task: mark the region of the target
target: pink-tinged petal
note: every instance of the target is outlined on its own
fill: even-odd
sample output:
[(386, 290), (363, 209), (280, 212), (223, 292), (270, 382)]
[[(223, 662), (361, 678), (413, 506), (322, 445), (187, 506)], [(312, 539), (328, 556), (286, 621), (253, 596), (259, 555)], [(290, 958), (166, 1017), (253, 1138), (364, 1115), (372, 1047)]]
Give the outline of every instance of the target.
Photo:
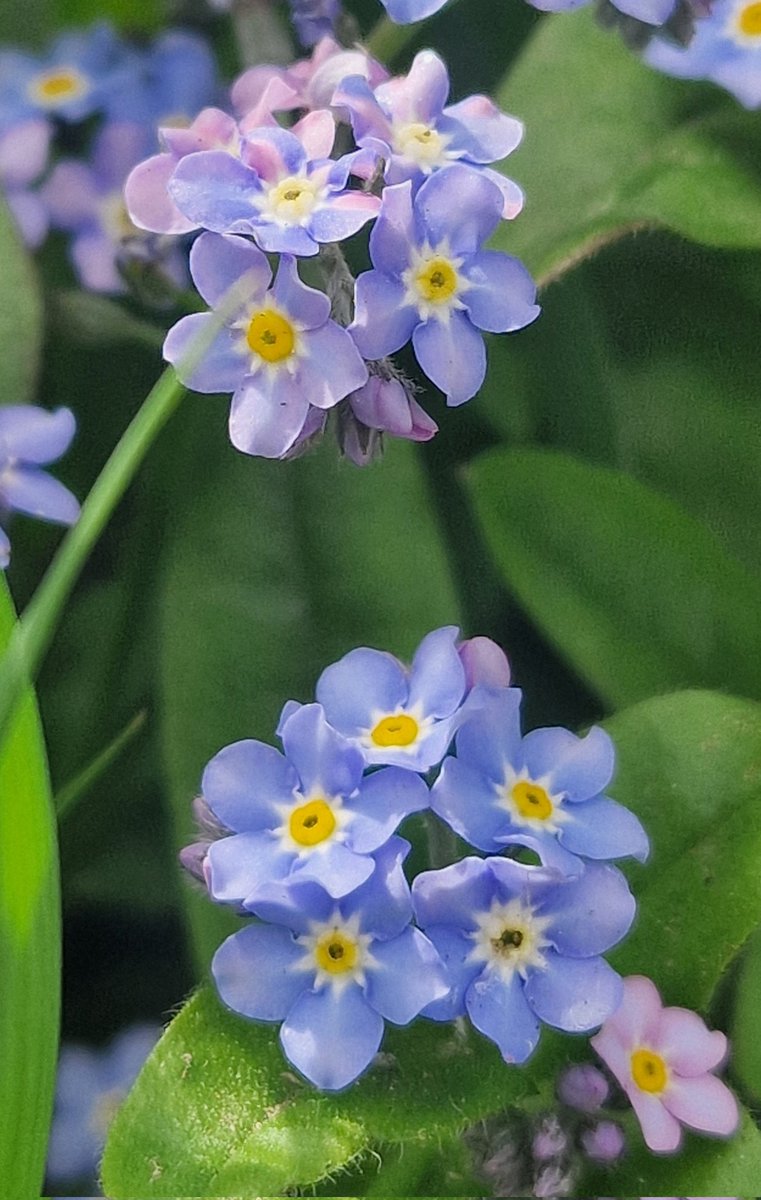
[(324, 409), (332, 407), (351, 392), (362, 386), (368, 379), (367, 367), (347, 331), (329, 320), (324, 326), (308, 334), (308, 355), (300, 363), (297, 378), (300, 387), (304, 389), (310, 403), (316, 407)]
[(489, 163), (505, 158), (515, 150), (522, 140), (524, 129), (522, 122), (500, 110), (486, 95), (473, 95), (445, 109), (445, 116), (458, 122), (465, 130), (468, 136), (468, 157), (478, 163)]
[(285, 110), (299, 107), (300, 99), (297, 92), (289, 83), (290, 72), (281, 67), (261, 65), (248, 69), (234, 82), (231, 92), (231, 98), (234, 109), (241, 117), (245, 117), (252, 110), (259, 106), (268, 89), (274, 83), (282, 86), (276, 109)]
[(657, 1035), (663, 1009), (659, 993), (653, 982), (644, 976), (631, 976), (624, 979), (624, 997), (620, 1006), (605, 1023), (602, 1033), (611, 1032), (623, 1046), (633, 1050), (640, 1046), (649, 1046)]
[(339, 241), (352, 236), (368, 222), (376, 217), (380, 209), (380, 199), (367, 193), (356, 191), (338, 195), (323, 207), (317, 209), (313, 215), (310, 226), (312, 234), (317, 241), (322, 243)]
[(219, 233), (250, 232), (251, 220), (258, 216), (255, 200), (261, 195), (261, 187), (257, 174), (241, 162), (223, 151), (201, 151), (187, 156), (179, 161), (169, 184), (170, 196), (186, 217), (200, 226)]
[(461, 642), (459, 649), (459, 654), (465, 670), (466, 684), (469, 690), (479, 683), (492, 688), (509, 687), (511, 675), (509, 662), (504, 652), (492, 639), (482, 636), (477, 636)]
[(503, 197), (502, 219), (511, 220), (518, 216), (524, 207), (525, 197), (521, 188), (511, 179), (497, 171), (486, 167), (481, 170), (499, 189)]
[(590, 1039), (590, 1044), (623, 1088), (632, 1083), (631, 1074), (631, 1047), (623, 1044), (611, 1027), (613, 1018), (609, 1018), (598, 1033)]
[(266, 256), (251, 242), (245, 238), (234, 235), (223, 235), (205, 232), (195, 241), (190, 254), (190, 270), (195, 285), (204, 300), (214, 309), (239, 298), (240, 306), (263, 298), (271, 280), (271, 271)]
[(688, 1079), (672, 1076), (669, 1086), (663, 1096), (663, 1104), (674, 1117), (691, 1128), (701, 1132), (727, 1137), (735, 1133), (739, 1123), (739, 1112), (737, 1102), (732, 1092), (722, 1081), (710, 1073)]
[(377, 101), (401, 123), (418, 122), (431, 125), (441, 113), (449, 94), (449, 80), (445, 64), (433, 50), (423, 50), (416, 55), (407, 75), (390, 80), (376, 89)]
[(693, 1011), (679, 1007), (668, 1007), (663, 1009), (655, 1036), (650, 1043), (653, 1050), (662, 1055), (672, 1069), (680, 1076), (695, 1077), (721, 1066), (727, 1055), (728, 1045), (726, 1036), (720, 1031), (710, 1031), (703, 1020)]
[(43, 171), (47, 163), (52, 130), (48, 121), (43, 119), (31, 119), (11, 127), (0, 136), (0, 180), (7, 187), (23, 186), (34, 181)]
[(413, 333), (413, 345), (418, 362), (427, 376), (445, 395), (450, 406), (457, 406), (472, 398), (479, 390), (484, 380), (486, 369), (486, 352), (482, 337), (462, 312), (452, 310), (448, 321), (444, 322), (433, 319), (417, 326)]
[(297, 106), (299, 102), (298, 95), (286, 80), (273, 77), (267, 85), (259, 102), (242, 117), (239, 123), (240, 132), (245, 136), (257, 128), (268, 127), (279, 128), (278, 123), (273, 113), (287, 110)]
[(298, 175), (304, 171), (307, 161), (307, 155), (299, 140), (290, 132), (279, 128), (261, 127), (250, 132), (243, 143), (241, 151), (242, 162), (257, 172), (260, 179), (268, 183), (273, 183), (288, 175)]
[(409, 434), (403, 435), (414, 441), (428, 441), (438, 432), (438, 426), (422, 408), (414, 398), (410, 398), (409, 402), (412, 421), (412, 428)]
[(641, 1091), (632, 1084), (630, 1088), (625, 1089), (640, 1124), (645, 1141), (649, 1149), (656, 1153), (671, 1154), (678, 1150), (682, 1141), (682, 1129), (678, 1120), (668, 1111), (660, 1098)]
[(384, 68), (359, 48), (343, 50), (339, 47), (315, 71), (305, 89), (305, 99), (310, 107), (325, 107), (334, 103), (334, 94), (345, 79), (351, 76), (360, 76), (368, 80), (372, 88), (387, 78), (387, 73)]
[(308, 159), (312, 160), (330, 157), (335, 139), (336, 130), (334, 117), (329, 109), (320, 109), (308, 113), (295, 124), (292, 129), (293, 134), (298, 138), (305, 150)]
[(247, 376), (233, 397), (229, 421), (230, 438), (236, 448), (247, 454), (279, 459), (289, 450), (303, 428), (309, 409), (309, 399), (300, 385), (282, 371), (270, 377), (262, 371), (258, 376)]
[(130, 218), (139, 228), (153, 232), (168, 234), (185, 234), (197, 228), (196, 224), (185, 216), (174, 203), (168, 191), (168, 186), (178, 162), (172, 153), (163, 153), (147, 159), (132, 170), (125, 184), (125, 199)]
[(224, 149), (232, 153), (237, 152), (240, 142), (240, 135), (237, 124), (230, 115), (217, 108), (203, 109), (188, 127), (160, 127), (159, 133), (163, 146), (178, 159), (203, 150)]

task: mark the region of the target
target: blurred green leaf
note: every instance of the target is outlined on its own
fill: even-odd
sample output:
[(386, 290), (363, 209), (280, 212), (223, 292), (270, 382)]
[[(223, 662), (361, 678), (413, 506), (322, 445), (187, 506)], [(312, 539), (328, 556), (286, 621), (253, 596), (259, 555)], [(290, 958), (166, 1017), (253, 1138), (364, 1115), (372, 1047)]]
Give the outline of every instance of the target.
[(481, 456), (469, 468), (470, 491), (494, 560), (508, 585), (567, 660), (614, 708), (657, 693), (692, 685), (721, 686), (730, 678), (734, 692), (751, 696), (761, 693), (761, 582), (725, 552), (711, 533), (672, 502), (626, 475), (548, 450), (497, 451)]
[(58, 790), (55, 797), (55, 806), (59, 820), (65, 817), (81, 799), (85, 797), (120, 756), (145, 723), (146, 713), (143, 711), (136, 714), (108, 745), (72, 779)]
[[(245, 736), (272, 740), (281, 708), (288, 698), (311, 699), (319, 671), (355, 645), (368, 644), (408, 657), (426, 631), (458, 620), (457, 605), (436, 519), (414, 446), (400, 442), (390, 446), (384, 460), (366, 472), (338, 460), (333, 444), (292, 464), (249, 459), (232, 451), (222, 421), (210, 422), (207, 404), (200, 401), (184, 427), (185, 461), (176, 479), (177, 509), (161, 601), (161, 661), (165, 760), (179, 847), (193, 840), (190, 803), (197, 790), (204, 765), (220, 747)], [(230, 926), (229, 913), (188, 892), (188, 903), (203, 964)]]
[(86, 24), (100, 20), (108, 20), (129, 32), (154, 31), (166, 24), (169, 14), (169, 7), (165, 0), (53, 0), (57, 8), (59, 25), (65, 28)]
[(50, 299), (53, 319), (64, 331), (67, 337), (86, 346), (94, 345), (101, 348), (125, 342), (137, 342), (157, 351), (162, 348), (166, 329), (136, 316), (120, 303), (98, 294), (71, 289), (55, 291)]
[(542, 22), (498, 91), (496, 101), (526, 123), (525, 144), (505, 163), (505, 171), (520, 182), (527, 195), (527, 210), (515, 224), (501, 227), (496, 244), (521, 256), (544, 283), (564, 271), (605, 243), (643, 225), (661, 225), (710, 246), (761, 247), (761, 133), (756, 120), (731, 99), (665, 77), (647, 67), (616, 37), (598, 27), (592, 7), (555, 19)]
[[(27, 690), (0, 749), (0, 1114), (0, 1173), (4, 1194), (17, 1200), (31, 1200), (40, 1194), (47, 1145), (57, 1056), (60, 982), (60, 932), (58, 867), (55, 826), (43, 739), (33, 693)], [(4, 648), (16, 617), (4, 578), (0, 574), (0, 653)]]
[(739, 967), (733, 1006), (733, 1018), (731, 1030), (732, 1050), (731, 1071), (750, 1102), (756, 1107), (761, 1107), (761, 992), (761, 927), (750, 940)]
[(34, 402), (41, 344), (42, 322), (41, 300), (33, 264), (22, 244), (5, 202), (0, 194), (0, 260), (2, 264), (2, 276), (0, 280), (0, 398), (0, 403), (17, 404)]

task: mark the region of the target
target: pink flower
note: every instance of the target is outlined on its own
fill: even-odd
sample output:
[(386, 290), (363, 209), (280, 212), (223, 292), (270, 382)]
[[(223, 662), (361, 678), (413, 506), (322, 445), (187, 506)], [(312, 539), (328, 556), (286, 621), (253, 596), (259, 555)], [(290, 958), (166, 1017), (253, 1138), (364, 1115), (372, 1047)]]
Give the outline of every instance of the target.
[(725, 1035), (718, 1031), (710, 1031), (696, 1013), (680, 1007), (663, 1007), (658, 991), (652, 982), (641, 975), (624, 979), (624, 997), (620, 1006), (591, 1040), (592, 1045), (626, 1092), (641, 1125), (645, 1142), (652, 1151), (673, 1154), (680, 1147), (683, 1125), (700, 1132), (727, 1137), (736, 1131), (739, 1119), (737, 1102), (728, 1087), (712, 1073), (726, 1060), (728, 1047)]

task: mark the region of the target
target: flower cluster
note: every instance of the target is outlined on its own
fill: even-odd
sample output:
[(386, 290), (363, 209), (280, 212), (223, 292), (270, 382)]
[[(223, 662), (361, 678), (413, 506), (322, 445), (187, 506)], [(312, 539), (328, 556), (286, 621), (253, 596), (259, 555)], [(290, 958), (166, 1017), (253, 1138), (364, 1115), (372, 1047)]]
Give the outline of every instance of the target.
[(711, 15), (701, 22), (692, 43), (686, 48), (675, 46), (664, 39), (656, 38), (650, 44), (645, 57), (649, 64), (671, 75), (683, 78), (709, 80), (727, 89), (741, 104), (750, 109), (761, 108), (761, 4), (756, 0), (717, 0)]
[[(74, 417), (70, 409), (62, 408), (51, 413), (35, 406), (21, 405), (0, 406), (0, 517), (5, 525), (7, 515), (15, 511), (65, 525), (73, 524), (79, 516), (79, 504), (70, 491), (40, 468), (55, 461), (66, 452), (74, 435), (76, 426)], [(9, 565), (10, 543), (7, 535), (0, 526), (0, 570)]]
[[(415, 389), (390, 357), (410, 342), (420, 368), (454, 406), (474, 397), (483, 383), (487, 362), (482, 333), (522, 329), (538, 315), (534, 283), (518, 259), (483, 247), (502, 220), (517, 216), (524, 200), (519, 188), (492, 167), (519, 144), (523, 126), (480, 95), (450, 105), (447, 67), (432, 50), (418, 53), (407, 76), (391, 79), (362, 49), (345, 50), (323, 37), (310, 57), (287, 68), (258, 66), (244, 73), (231, 88), (235, 117), (219, 108), (204, 108), (186, 129), (161, 128), (162, 150), (133, 169), (125, 191), (131, 221), (150, 233), (165, 236), (202, 232), (190, 257), (191, 278), (212, 311), (183, 318), (168, 334), (164, 353), (187, 385), (200, 392), (232, 392), (230, 439), (244, 453), (278, 458), (292, 455), (324, 429), (329, 409), (336, 409), (341, 447), (357, 463), (367, 462), (384, 431), (414, 440), (430, 439), (437, 427), (415, 400)], [(373, 268), (353, 279), (340, 245), (373, 221), (368, 247)], [(327, 294), (302, 283), (298, 262), (318, 256)], [(204, 328), (213, 345), (200, 362), (187, 365)], [(275, 117), (294, 110), (299, 119), (286, 130)], [(265, 254), (281, 256), (274, 281)], [(350, 125), (355, 145), (347, 148)]]
[[(213, 55), (201, 37), (177, 30), (164, 33), (148, 49), (139, 49), (119, 38), (108, 25), (101, 24), (83, 32), (62, 35), (42, 57), (5, 49), (0, 55), (0, 180), (24, 240), (32, 247), (40, 245), (51, 227), (71, 235), (71, 258), (81, 284), (94, 291), (116, 293), (126, 291), (125, 274), (153, 274), (161, 285), (174, 288), (185, 284), (187, 270), (180, 246), (147, 236), (130, 221), (123, 200), (123, 185), (131, 169), (155, 148), (158, 125), (186, 125), (202, 106), (217, 99), (218, 85)], [(68, 126), (64, 144), (72, 145), (72, 126), (81, 125), (82, 157), (58, 157), (59, 134)], [(89, 135), (92, 119), (99, 121), (93, 136)]]
[[(281, 1022), (280, 1040), (289, 1061), (320, 1089), (343, 1089), (366, 1069), (381, 1044), (384, 1020), (403, 1026), (420, 1014), (439, 1022), (464, 1017), (497, 1045), (506, 1063), (522, 1063), (534, 1052), (542, 1023), (574, 1033), (595, 1030), (616, 1011), (622, 996), (622, 981), (602, 955), (625, 936), (634, 918), (635, 903), (624, 877), (609, 859), (647, 853), (647, 838), (635, 817), (601, 794), (612, 774), (612, 745), (600, 729), (581, 740), (565, 730), (542, 730), (522, 740), (515, 722), (520, 701), (502, 651), (486, 638), (460, 642), (457, 628), (447, 626), (426, 636), (408, 669), (389, 653), (356, 648), (321, 674), (314, 703), (287, 702), (277, 728), (283, 750), (250, 739), (224, 748), (205, 767), (200, 804), (205, 838), (184, 852), (183, 862), (207, 887), (213, 899), (257, 920), (226, 939), (211, 967), (219, 994), (228, 1007), (251, 1019)], [(489, 856), (471, 857), (417, 875), (410, 887), (401, 868), (410, 846), (397, 832), (404, 818), (430, 809)], [(452, 800), (456, 771), (465, 773), (460, 807)], [(589, 828), (610, 825), (608, 840)], [(432, 789), (428, 773), (442, 767)], [(539, 862), (523, 862), (527, 849)]]

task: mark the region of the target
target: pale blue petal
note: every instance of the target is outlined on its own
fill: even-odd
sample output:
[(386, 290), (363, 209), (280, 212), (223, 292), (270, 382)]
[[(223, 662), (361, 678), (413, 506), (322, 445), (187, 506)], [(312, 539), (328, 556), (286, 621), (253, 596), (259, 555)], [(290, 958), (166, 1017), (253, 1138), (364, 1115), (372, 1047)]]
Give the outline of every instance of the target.
[(323, 326), (304, 335), (307, 354), (300, 360), (297, 379), (312, 406), (324, 409), (331, 408), (342, 399), (365, 384), (368, 377), (367, 367), (349, 333), (330, 319)]
[(506, 767), (517, 768), (520, 762), (521, 743), (520, 716), (522, 693), (520, 689), (511, 687), (495, 691), (459, 728), (456, 738), (457, 759), (482, 773), (495, 783), (502, 783), (505, 779)]
[(489, 909), (495, 890), (495, 880), (484, 860), (472, 856), (439, 870), (423, 872), (416, 877), (412, 886), (412, 895), (417, 924), (427, 931), (430, 926), (445, 925), (468, 931), (474, 930), (477, 926), (476, 916)]
[(202, 779), (202, 793), (215, 815), (227, 828), (237, 831), (255, 831), (271, 827), (278, 815), (277, 805), (293, 803), (295, 790), (300, 782), (296, 772), (283, 755), (273, 747), (255, 740), (243, 740), (227, 746), (211, 759), (204, 771)]
[(615, 748), (609, 735), (599, 727), (593, 727), (584, 738), (580, 738), (564, 728), (542, 728), (530, 732), (523, 740), (523, 758), (530, 776), (535, 780), (547, 778), (550, 791), (564, 793), (570, 802), (583, 801), (601, 794), (610, 782), (615, 768)]
[(211, 970), (220, 997), (229, 1008), (245, 1017), (265, 1021), (278, 1021), (284, 1018), (300, 995), (312, 982), (309, 972), (294, 970), (295, 965), (303, 956), (303, 948), (299, 947), (289, 932), (281, 927), (269, 925), (249, 925), (226, 939), (216, 952), (212, 961)]
[(457, 406), (474, 397), (482, 386), (486, 371), (486, 351), (482, 337), (463, 312), (452, 310), (447, 321), (432, 319), (416, 326), (413, 333), (413, 346), (417, 360), (425, 374), (445, 395), (449, 406)]
[(280, 880), (288, 874), (294, 855), (281, 849), (280, 841), (267, 832), (250, 832), (231, 835), (212, 842), (208, 851), (208, 861), (210, 872), (210, 892), (214, 899), (222, 903), (240, 904), (271, 880)]
[(417, 240), (413, 215), (411, 182), (406, 182), (383, 188), (381, 211), (370, 235), (369, 246), (371, 260), (374, 267), (390, 276), (400, 276), (410, 264), (411, 251)]
[(410, 927), (396, 937), (384, 942), (377, 941), (372, 944), (371, 953), (377, 965), (368, 969), (365, 993), (368, 1001), (382, 1016), (398, 1025), (406, 1025), (418, 1015), (425, 1006), (443, 998), (449, 990), (445, 969), (434, 946), (419, 930)]
[(509, 832), (510, 826), (507, 809), (501, 805), (493, 783), (480, 773), (458, 758), (449, 757), (444, 760), (441, 771), (431, 790), (431, 807), (455, 832), (472, 845), (484, 851), (495, 853), (503, 846), (497, 839)]
[(570, 819), (561, 828), (559, 840), (571, 852), (593, 859), (611, 859), (631, 856), (644, 863), (649, 855), (649, 839), (640, 821), (630, 810), (606, 797), (597, 797), (567, 809)]
[(361, 783), (364, 767), (364, 758), (359, 750), (327, 723), (323, 709), (318, 703), (301, 706), (282, 726), (282, 738), (286, 756), (297, 772), (301, 783), (301, 791), (307, 797), (319, 792), (325, 798), (350, 796)]
[(586, 1032), (599, 1026), (617, 1009), (623, 997), (622, 979), (603, 958), (572, 959), (563, 957), (551, 950), (544, 951), (548, 964), (545, 969), (532, 971), (525, 985), (525, 996), (535, 1014), (544, 1022), (567, 1032), (577, 1033)]
[(473, 940), (458, 929), (443, 925), (433, 925), (427, 931), (427, 936), (435, 947), (445, 967), (449, 991), (445, 996), (426, 1006), (421, 1014), (435, 1021), (450, 1021), (465, 1014), (465, 993), (470, 984), (483, 968), (483, 963), (475, 963), (466, 961), (473, 950)]
[(447, 241), (452, 255), (469, 257), (479, 251), (483, 243), (495, 230), (501, 219), (503, 200), (500, 190), (483, 172), (461, 164), (454, 164), (432, 174), (419, 189), (414, 204), (416, 217), (432, 246)]
[(60, 458), (68, 449), (76, 430), (76, 422), (72, 411), (65, 407), (51, 412), (32, 405), (2, 405), (0, 409), (0, 458), (5, 456), (38, 465), (48, 464)]
[(307, 855), (297, 857), (293, 865), (292, 874), (293, 880), (301, 879), (317, 882), (333, 898), (341, 898), (353, 892), (373, 874), (375, 863), (369, 855), (362, 855), (354, 853), (341, 843), (332, 840), (325, 848)]
[(494, 332), (512, 332), (523, 328), (536, 319), (541, 309), (536, 303), (536, 286), (528, 271), (518, 259), (497, 251), (482, 251), (468, 260), (463, 272), (472, 285), (462, 297), (473, 324), (483, 330)]
[(349, 806), (354, 816), (347, 832), (349, 845), (356, 853), (368, 853), (376, 850), (387, 841), (407, 815), (428, 808), (429, 792), (424, 781), (412, 771), (390, 766), (369, 774), (362, 785), (358, 796), (351, 801)]
[(475, 979), (466, 992), (465, 999), (467, 1010), (471, 1020), (476, 1028), (496, 1043), (505, 1061), (509, 1063), (523, 1063), (530, 1057), (539, 1040), (539, 1024), (526, 1001), (522, 980), (515, 972), (508, 982), (497, 970), (487, 968)]
[(262, 190), (257, 174), (225, 151), (211, 150), (190, 154), (179, 161), (168, 187), (169, 193), (180, 212), (195, 224), (218, 233), (250, 233), (259, 216), (256, 200), (261, 196)]
[(408, 694), (407, 675), (398, 660), (388, 653), (362, 647), (351, 651), (341, 659), (324, 670), (318, 680), (316, 688), (316, 698), (323, 706), (328, 721), (347, 736), (356, 736), (361, 730), (371, 728), (379, 714), (395, 713), (405, 704)]
[(0, 504), (35, 517), (67, 525), (73, 524), (79, 516), (80, 506), (73, 494), (60, 482), (36, 467), (21, 465), (0, 470)]
[(355, 300), (355, 318), (349, 330), (361, 354), (368, 360), (377, 360), (398, 350), (409, 341), (419, 320), (417, 309), (405, 300), (406, 288), (400, 280), (376, 270), (361, 274), (356, 281)]
[(321, 327), (330, 317), (330, 301), (326, 294), (303, 283), (298, 274), (296, 259), (291, 256), (284, 256), (280, 261), (274, 286), (272, 292), (274, 299), (302, 329), (311, 330)]
[(402, 865), (410, 850), (410, 843), (397, 836), (392, 836), (373, 856), (375, 867), (373, 873), (365, 883), (350, 895), (341, 900), (341, 911), (347, 918), (359, 913), (362, 929), (383, 940), (397, 936), (409, 923), (412, 917), (412, 901), (410, 891)]
[(339, 993), (329, 986), (317, 992), (306, 992), (296, 1001), (281, 1028), (280, 1038), (286, 1057), (307, 1079), (322, 1090), (335, 1091), (345, 1088), (366, 1070), (379, 1048), (384, 1028), (383, 1018), (370, 1007), (357, 985), (351, 984)]
[(232, 444), (243, 453), (270, 458), (281, 458), (291, 447), (301, 432), (309, 412), (309, 401), (299, 380), (281, 371), (272, 376), (262, 370), (256, 375), (247, 375), (233, 395), (229, 418), (229, 433)]
[(185, 315), (170, 329), (164, 342), (163, 353), (165, 360), (174, 366), (181, 381), (192, 390), (208, 394), (220, 392), (234, 392), (244, 378), (248, 367), (248, 358), (241, 348), (240, 332), (224, 327), (216, 333), (211, 344), (207, 344), (202, 359), (196, 363), (199, 343), (208, 342), (210, 324), (218, 319), (211, 313)]
[(409, 707), (419, 704), (424, 715), (442, 718), (451, 715), (462, 701), (465, 690), (465, 671), (458, 652), (457, 645), (460, 630), (457, 626), (447, 626), (430, 632), (421, 642), (412, 661), (409, 682)]
[(581, 874), (544, 890), (541, 899), (541, 913), (553, 918), (548, 934), (561, 954), (573, 957), (586, 957), (602, 953), (618, 943), (630, 929), (636, 910), (636, 903), (625, 878), (615, 867), (589, 862)]
[(271, 279), (271, 271), (265, 255), (248, 239), (238, 236), (204, 232), (195, 240), (190, 253), (190, 269), (194, 284), (202, 297), (211, 307), (218, 307), (228, 299), (233, 288), (242, 305), (247, 301), (263, 299)]

